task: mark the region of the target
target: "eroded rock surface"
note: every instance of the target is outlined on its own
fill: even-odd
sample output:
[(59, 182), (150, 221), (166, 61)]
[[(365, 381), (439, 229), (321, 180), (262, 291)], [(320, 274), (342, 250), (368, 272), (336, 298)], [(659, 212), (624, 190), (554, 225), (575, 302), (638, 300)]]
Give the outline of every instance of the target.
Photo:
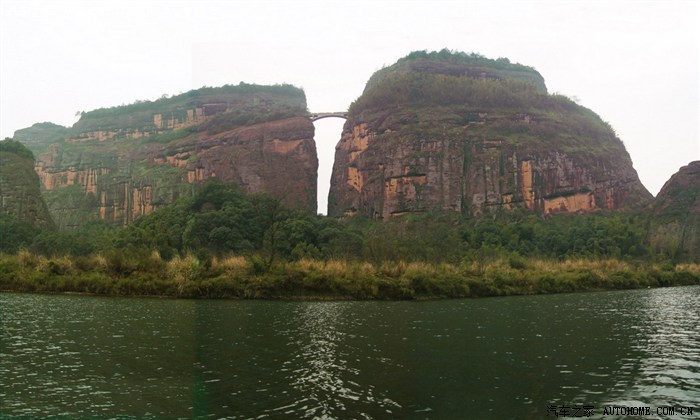
[(612, 129), (591, 111), (572, 102), (570, 99), (547, 93), (540, 75), (528, 66), (500, 64), (504, 68), (482, 71), (489, 64), (500, 65), (481, 56), (436, 56), (405, 58), (395, 65), (379, 71), (371, 80), (363, 94), (352, 106), (336, 151), (327, 213), (337, 216), (359, 213), (384, 221), (409, 212), (452, 210), (477, 217), (493, 210), (523, 207), (543, 214), (592, 212), (601, 210), (640, 209), (651, 201), (651, 195), (640, 182), (626, 149)]
[[(88, 112), (70, 129), (44, 123), (17, 132), (23, 141), (39, 150), (35, 167), (49, 207), (58, 225), (63, 228), (73, 227), (91, 220), (105, 220), (120, 224), (127, 224), (183, 197), (191, 195), (198, 184), (211, 178), (238, 185), (249, 194), (267, 193), (293, 208), (316, 212), (316, 183), (318, 163), (314, 138), (314, 126), (306, 116), (305, 96), (301, 90), (288, 86), (260, 86), (247, 85), (219, 88), (205, 88), (168, 99)], [(55, 139), (59, 131), (64, 137)]]

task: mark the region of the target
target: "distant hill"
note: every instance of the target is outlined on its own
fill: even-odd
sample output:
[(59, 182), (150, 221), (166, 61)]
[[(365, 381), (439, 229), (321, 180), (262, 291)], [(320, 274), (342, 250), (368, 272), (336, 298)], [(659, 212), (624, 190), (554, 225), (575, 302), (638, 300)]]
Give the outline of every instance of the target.
[(652, 248), (658, 252), (663, 252), (681, 260), (688, 259), (700, 262), (700, 161), (694, 161), (683, 167), (669, 179), (661, 189), (654, 202), (652, 217), (650, 225), (649, 238)]
[(48, 122), (34, 124), (30, 127), (14, 131), (13, 139), (22, 143), (36, 155), (38, 155), (46, 151), (51, 144), (63, 142), (70, 134), (70, 129), (63, 126)]

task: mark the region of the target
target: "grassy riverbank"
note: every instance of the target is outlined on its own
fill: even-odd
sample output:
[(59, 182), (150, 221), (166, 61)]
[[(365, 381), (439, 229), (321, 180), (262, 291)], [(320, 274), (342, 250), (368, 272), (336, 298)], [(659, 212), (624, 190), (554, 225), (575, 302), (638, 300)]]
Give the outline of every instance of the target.
[(0, 254), (0, 290), (54, 293), (84, 293), (120, 296), (161, 296), (190, 298), (313, 299), (416, 299), (521, 295), (638, 288), (700, 284), (700, 264), (672, 264), (634, 263), (611, 259), (573, 259), (560, 261), (539, 259), (496, 259), (487, 263), (455, 264), (437, 264), (393, 262), (374, 263), (338, 260), (323, 261), (307, 259), (291, 262), (280, 262), (268, 267), (262, 258), (236, 256), (200, 259), (190, 255), (165, 261), (157, 252), (139, 257), (127, 257), (118, 252), (107, 256), (71, 257), (67, 256), (48, 258), (23, 251), (13, 255)]

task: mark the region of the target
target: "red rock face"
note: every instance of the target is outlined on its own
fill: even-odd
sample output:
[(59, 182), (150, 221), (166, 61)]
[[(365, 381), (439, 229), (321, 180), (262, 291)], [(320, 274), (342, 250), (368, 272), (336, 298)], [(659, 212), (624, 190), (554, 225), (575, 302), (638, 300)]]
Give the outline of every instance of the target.
[(193, 185), (212, 178), (239, 185), (245, 191), (252, 194), (267, 193), (291, 207), (316, 212), (316, 183), (318, 163), (314, 138), (314, 125), (305, 117), (294, 117), (239, 128), (213, 135), (200, 131), (170, 143), (138, 142), (131, 139), (112, 139), (53, 145), (37, 159), (35, 169), (38, 174), (57, 224), (63, 228), (78, 225), (88, 220), (104, 220), (126, 225), (139, 217), (174, 202), (180, 197), (191, 194)]
[[(348, 121), (337, 147), (329, 200), (329, 215), (337, 216), (361, 213), (377, 219), (387, 220), (410, 212), (440, 210), (456, 211), (477, 217), (498, 209), (527, 208), (541, 214), (569, 213), (642, 208), (652, 197), (642, 185), (621, 142), (613, 137), (617, 153), (609, 153), (602, 159), (595, 151), (577, 154), (549, 148), (539, 148), (536, 143), (513, 141), (513, 134), (501, 135), (490, 128), (487, 114), (483, 112), (481, 120), (465, 126), (457, 126), (450, 121), (424, 122), (403, 118), (391, 119), (384, 114), (381, 120)], [(531, 122), (522, 120), (524, 126)]]
[(264, 192), (278, 198), (288, 206), (316, 212), (316, 192), (318, 163), (314, 138), (314, 126), (307, 118), (297, 117), (242, 128), (219, 134), (210, 138), (201, 139), (198, 145), (197, 158), (188, 167), (189, 172), (198, 171), (194, 179), (199, 180), (213, 177), (239, 185), (248, 193), (256, 194)]

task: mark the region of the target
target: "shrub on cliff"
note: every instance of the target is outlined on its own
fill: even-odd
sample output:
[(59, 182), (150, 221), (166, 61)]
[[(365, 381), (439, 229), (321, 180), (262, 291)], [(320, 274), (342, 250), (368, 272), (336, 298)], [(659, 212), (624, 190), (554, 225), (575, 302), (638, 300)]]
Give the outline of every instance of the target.
[(34, 160), (34, 156), (32, 152), (26, 147), (21, 143), (8, 138), (0, 142), (0, 152), (7, 153), (13, 153), (19, 157)]

